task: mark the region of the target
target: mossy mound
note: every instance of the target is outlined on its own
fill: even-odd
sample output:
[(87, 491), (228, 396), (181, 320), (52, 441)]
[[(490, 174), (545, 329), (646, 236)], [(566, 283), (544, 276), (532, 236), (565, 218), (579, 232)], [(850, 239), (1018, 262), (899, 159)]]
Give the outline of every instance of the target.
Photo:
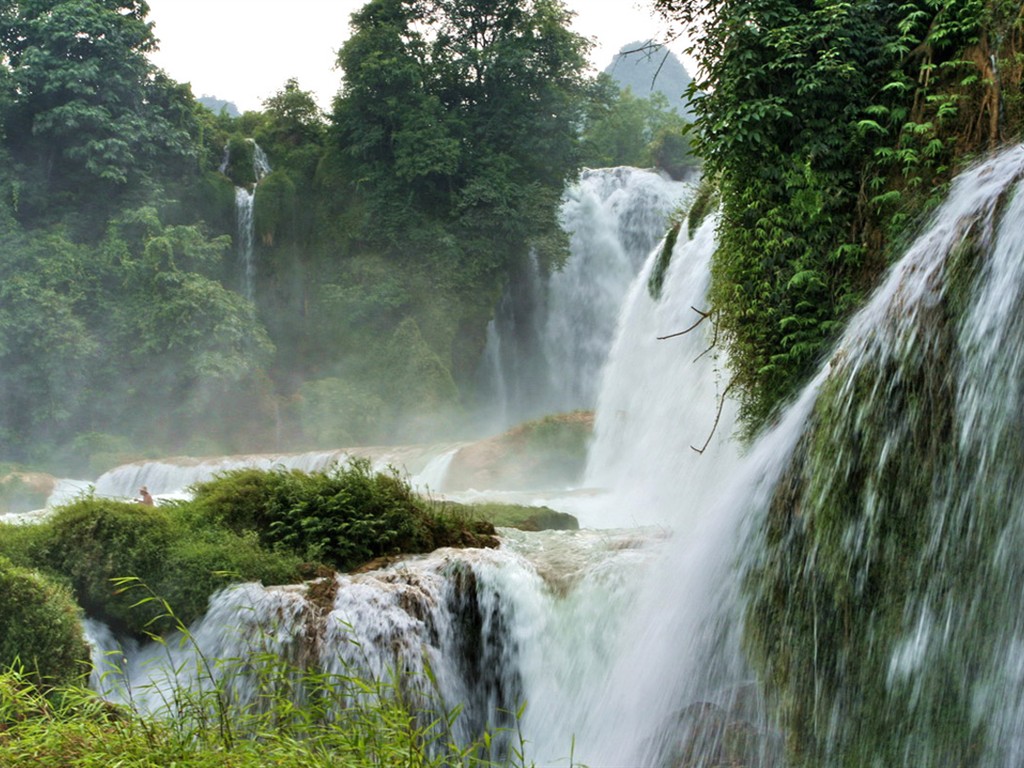
[(454, 506), (434, 503), (417, 496), (406, 481), (395, 474), (373, 472), (369, 460), (357, 459), (348, 465), (323, 472), (306, 473), (295, 470), (266, 470), (245, 469), (227, 472), (213, 481), (195, 486), (195, 511), (238, 535), (254, 535), (262, 546), (290, 553), (346, 572), (376, 558), (402, 554), (428, 552), (443, 546), (496, 546), (492, 526), (470, 519)]
[(520, 425), (499, 436), (477, 442), (460, 449), (453, 459), (444, 484), (444, 491), (454, 491), (471, 489), (510, 490), (567, 487), (579, 481), (585, 468), (587, 448), (593, 429), (593, 412), (575, 411), (568, 413), (549, 416)]
[(268, 585), (300, 581), (300, 557), (262, 548), (253, 536), (241, 536), (185, 514), (186, 505), (154, 507), (87, 497), (59, 509), (49, 520), (34, 526), (3, 526), (0, 530), (0, 555), (5, 555), (20, 566), (37, 568), (67, 583), (84, 611), (119, 630), (139, 635), (172, 627), (162, 603), (155, 601), (135, 605), (144, 596), (136, 591), (126, 592), (118, 587), (117, 580), (133, 576), (168, 603), (181, 621), (187, 624), (204, 614), (210, 595), (232, 581), (260, 581)]
[(35, 526), (0, 525), (0, 556), (9, 558), (11, 567), (38, 568), (67, 584), (84, 610), (119, 631), (139, 636), (189, 624), (205, 613), (210, 595), (232, 582), (258, 581), (268, 585), (299, 582), (314, 573), (352, 570), (376, 558), (428, 552), (440, 547), (497, 547), (493, 524), (457, 505), (441, 504), (417, 496), (406, 481), (394, 474), (372, 472), (369, 460), (357, 460), (345, 467), (323, 472), (248, 469), (232, 471), (196, 486), (194, 500), (155, 507), (104, 499), (83, 498), (57, 510), (51, 518)]
[(557, 511), (545, 506), (532, 506), (498, 503), (483, 503), (469, 506), (470, 514), (486, 521), (496, 527), (513, 528), (525, 531), (566, 530), (579, 530), (578, 519), (569, 514)]
[(21, 667), (33, 682), (44, 685), (80, 683), (88, 672), (89, 648), (83, 637), (80, 621), (80, 611), (68, 589), (34, 571), (18, 567), (0, 556), (0, 668)]

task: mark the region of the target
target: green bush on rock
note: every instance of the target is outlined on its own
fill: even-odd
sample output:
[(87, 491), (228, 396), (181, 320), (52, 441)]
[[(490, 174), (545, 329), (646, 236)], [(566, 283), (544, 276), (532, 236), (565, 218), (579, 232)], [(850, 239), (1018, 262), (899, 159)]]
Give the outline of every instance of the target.
[(88, 614), (135, 635), (167, 628), (159, 619), (159, 605), (135, 606), (136, 598), (117, 589), (113, 580), (129, 576), (138, 577), (176, 608), (176, 613), (187, 624), (204, 614), (210, 595), (233, 580), (257, 580), (270, 585), (300, 580), (300, 558), (262, 549), (254, 537), (239, 536), (204, 523), (198, 518), (185, 514), (182, 507), (150, 507), (103, 499), (85, 498), (60, 509), (50, 520), (35, 526), (4, 526), (0, 551), (22, 566), (36, 567), (67, 582), (80, 605)]
[(68, 590), (37, 572), (15, 566), (7, 558), (0, 557), (0, 668), (23, 667), (29, 679), (38, 684), (62, 684), (80, 681), (88, 671), (89, 648), (83, 637), (80, 621), (80, 611)]
[(349, 570), (380, 556), (429, 551), (441, 546), (493, 545), (493, 527), (463, 518), (454, 507), (433, 504), (416, 496), (407, 482), (393, 473), (372, 472), (369, 460), (355, 458), (349, 465), (324, 472), (305, 473), (295, 470), (267, 470), (245, 469), (226, 472), (215, 480), (195, 486), (195, 503), (199, 511), (238, 534), (254, 533), (263, 546), (293, 553), (308, 560), (318, 561), (340, 570)]
[[(0, 526), (0, 559), (10, 567), (37, 568), (66, 583), (86, 613), (135, 636), (171, 629), (178, 621), (186, 626), (203, 615), (211, 595), (233, 581), (259, 581), (267, 585), (293, 583), (325, 567), (348, 571), (380, 557), (426, 552), (444, 546), (495, 546), (494, 526), (465, 508), (428, 501), (414, 494), (409, 484), (395, 473), (375, 473), (366, 459), (355, 459), (349, 465), (324, 472), (243, 469), (232, 471), (196, 486), (194, 500), (156, 507), (85, 497), (58, 510), (51, 519), (33, 526)], [(138, 579), (160, 600), (139, 603), (136, 595), (117, 586), (126, 579)], [(174, 608), (175, 621), (164, 615), (163, 601)]]

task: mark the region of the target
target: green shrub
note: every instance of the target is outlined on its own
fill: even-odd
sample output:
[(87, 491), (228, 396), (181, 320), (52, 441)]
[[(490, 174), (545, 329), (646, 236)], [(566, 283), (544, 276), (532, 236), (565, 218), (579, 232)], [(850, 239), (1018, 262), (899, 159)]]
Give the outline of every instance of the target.
[(16, 566), (5, 558), (0, 558), (0, 669), (22, 666), (31, 680), (38, 684), (60, 684), (78, 681), (88, 672), (89, 649), (83, 637), (80, 621), (80, 610), (68, 590), (36, 572)]
[(296, 583), (301, 580), (302, 562), (298, 556), (286, 553), (269, 551), (261, 546), (256, 535), (239, 535), (223, 530), (211, 529), (204, 532), (186, 531), (174, 538), (168, 551), (162, 578), (153, 584), (154, 591), (174, 606), (175, 612), (186, 626), (205, 614), (210, 596), (228, 584), (239, 581), (258, 581), (265, 585)]
[[(172, 604), (181, 620), (188, 624), (205, 613), (210, 595), (232, 581), (261, 581), (266, 584), (291, 583), (300, 580), (299, 558), (262, 549), (254, 536), (241, 536), (209, 525), (198, 516), (188, 513), (188, 503), (175, 507), (151, 507), (109, 500), (83, 499), (60, 509), (47, 523), (10, 530), (11, 549), (20, 549), (19, 562), (41, 568), (66, 579), (87, 613), (133, 635), (170, 628), (159, 620), (158, 605), (135, 606), (136, 599), (116, 587), (113, 580), (134, 576), (149, 585), (161, 598)], [(8, 547), (6, 534), (1, 552)]]
[(288, 551), (306, 559), (319, 561), (341, 570), (348, 570), (380, 556), (429, 551), (443, 545), (480, 543), (479, 536), (488, 532), (461, 518), (455, 510), (429, 504), (414, 494), (408, 483), (393, 473), (373, 473), (369, 460), (355, 459), (348, 466), (312, 473), (284, 469), (266, 470), (246, 469), (230, 471), (209, 482), (194, 487), (196, 507), (212, 521), (225, 526), (238, 534), (253, 532), (264, 546)]
[(80, 603), (88, 614), (102, 618), (118, 628), (137, 628), (153, 617), (145, 611), (132, 609), (130, 599), (115, 593), (110, 579), (134, 574), (156, 585), (162, 580), (173, 529), (168, 513), (165, 509), (103, 499), (87, 498), (72, 503), (58, 510), (52, 518), (42, 525), (36, 564), (68, 578)]
[(254, 223), (256, 235), (263, 245), (270, 247), (281, 240), (293, 237), (297, 212), (296, 207), (296, 185), (287, 171), (275, 171), (266, 176), (260, 183), (254, 202)]
[(228, 149), (228, 161), (224, 171), (225, 175), (230, 179), (235, 186), (249, 187), (257, 182), (254, 169), (255, 143), (237, 134), (229, 138)]
[[(475, 743), (455, 744), (453, 733), (460, 711), (424, 711), (411, 704), (401, 690), (401, 680), (396, 674), (382, 680), (315, 673), (267, 659), (256, 659), (260, 674), (260, 689), (265, 692), (260, 708), (239, 706), (221, 684), (211, 686), (212, 690), (176, 690), (168, 693), (166, 710), (149, 719), (129, 708), (113, 707), (82, 687), (67, 687), (43, 692), (27, 676), (16, 671), (0, 672), (0, 766), (78, 766), (82, 768), (118, 765), (148, 768), (186, 765), (192, 768), (277, 768), (412, 766), (423, 768), (492, 768), (530, 765), (521, 745), (498, 763), (485, 756), (494, 752), (492, 733), (481, 734)], [(248, 662), (246, 660), (207, 660), (219, 669)], [(305, 693), (298, 704), (290, 694), (298, 684)]]

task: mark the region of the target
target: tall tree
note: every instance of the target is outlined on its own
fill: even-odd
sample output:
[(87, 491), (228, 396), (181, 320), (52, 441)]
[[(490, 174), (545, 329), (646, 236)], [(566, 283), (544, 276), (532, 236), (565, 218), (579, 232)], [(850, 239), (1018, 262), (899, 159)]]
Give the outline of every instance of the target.
[(126, 188), (139, 187), (156, 164), (170, 155), (180, 156), (188, 153), (188, 136), (173, 113), (174, 85), (159, 75), (145, 56), (156, 46), (145, 0), (21, 0), (6, 4), (0, 15), (0, 49), (12, 87), (13, 103), (8, 111), (7, 132), (14, 157), (36, 183), (32, 186), (49, 193), (36, 202), (36, 212), (68, 198), (78, 205), (108, 199)]
[(524, 243), (557, 230), (557, 203), (565, 183), (579, 167), (577, 127), (584, 103), (587, 41), (567, 29), (571, 16), (558, 0), (477, 0), (468, 3), (449, 0), (373, 0), (352, 18), (353, 34), (340, 51), (338, 61), (345, 74), (344, 87), (334, 106), (335, 140), (351, 160), (350, 173), (370, 194), (383, 189), (392, 217), (373, 217), (376, 222), (422, 214), (495, 241)]

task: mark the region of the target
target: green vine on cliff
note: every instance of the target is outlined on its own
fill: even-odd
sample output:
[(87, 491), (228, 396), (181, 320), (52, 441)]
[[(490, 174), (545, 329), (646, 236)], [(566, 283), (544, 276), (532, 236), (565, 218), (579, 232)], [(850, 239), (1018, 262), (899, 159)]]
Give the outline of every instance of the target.
[(746, 431), (751, 435), (765, 425), (819, 364), (851, 311), (859, 304), (898, 247), (900, 233), (938, 198), (953, 172), (965, 159), (1015, 135), (1022, 123), (1020, 102), (1022, 17), (1019, 5), (1009, 0), (911, 0), (904, 2), (765, 0), (657, 0), (656, 7), (697, 42), (691, 48), (702, 73), (690, 90), (696, 114), (696, 149), (702, 157), (706, 176), (716, 180), (721, 203), (717, 251), (712, 263), (711, 303), (730, 359)]

